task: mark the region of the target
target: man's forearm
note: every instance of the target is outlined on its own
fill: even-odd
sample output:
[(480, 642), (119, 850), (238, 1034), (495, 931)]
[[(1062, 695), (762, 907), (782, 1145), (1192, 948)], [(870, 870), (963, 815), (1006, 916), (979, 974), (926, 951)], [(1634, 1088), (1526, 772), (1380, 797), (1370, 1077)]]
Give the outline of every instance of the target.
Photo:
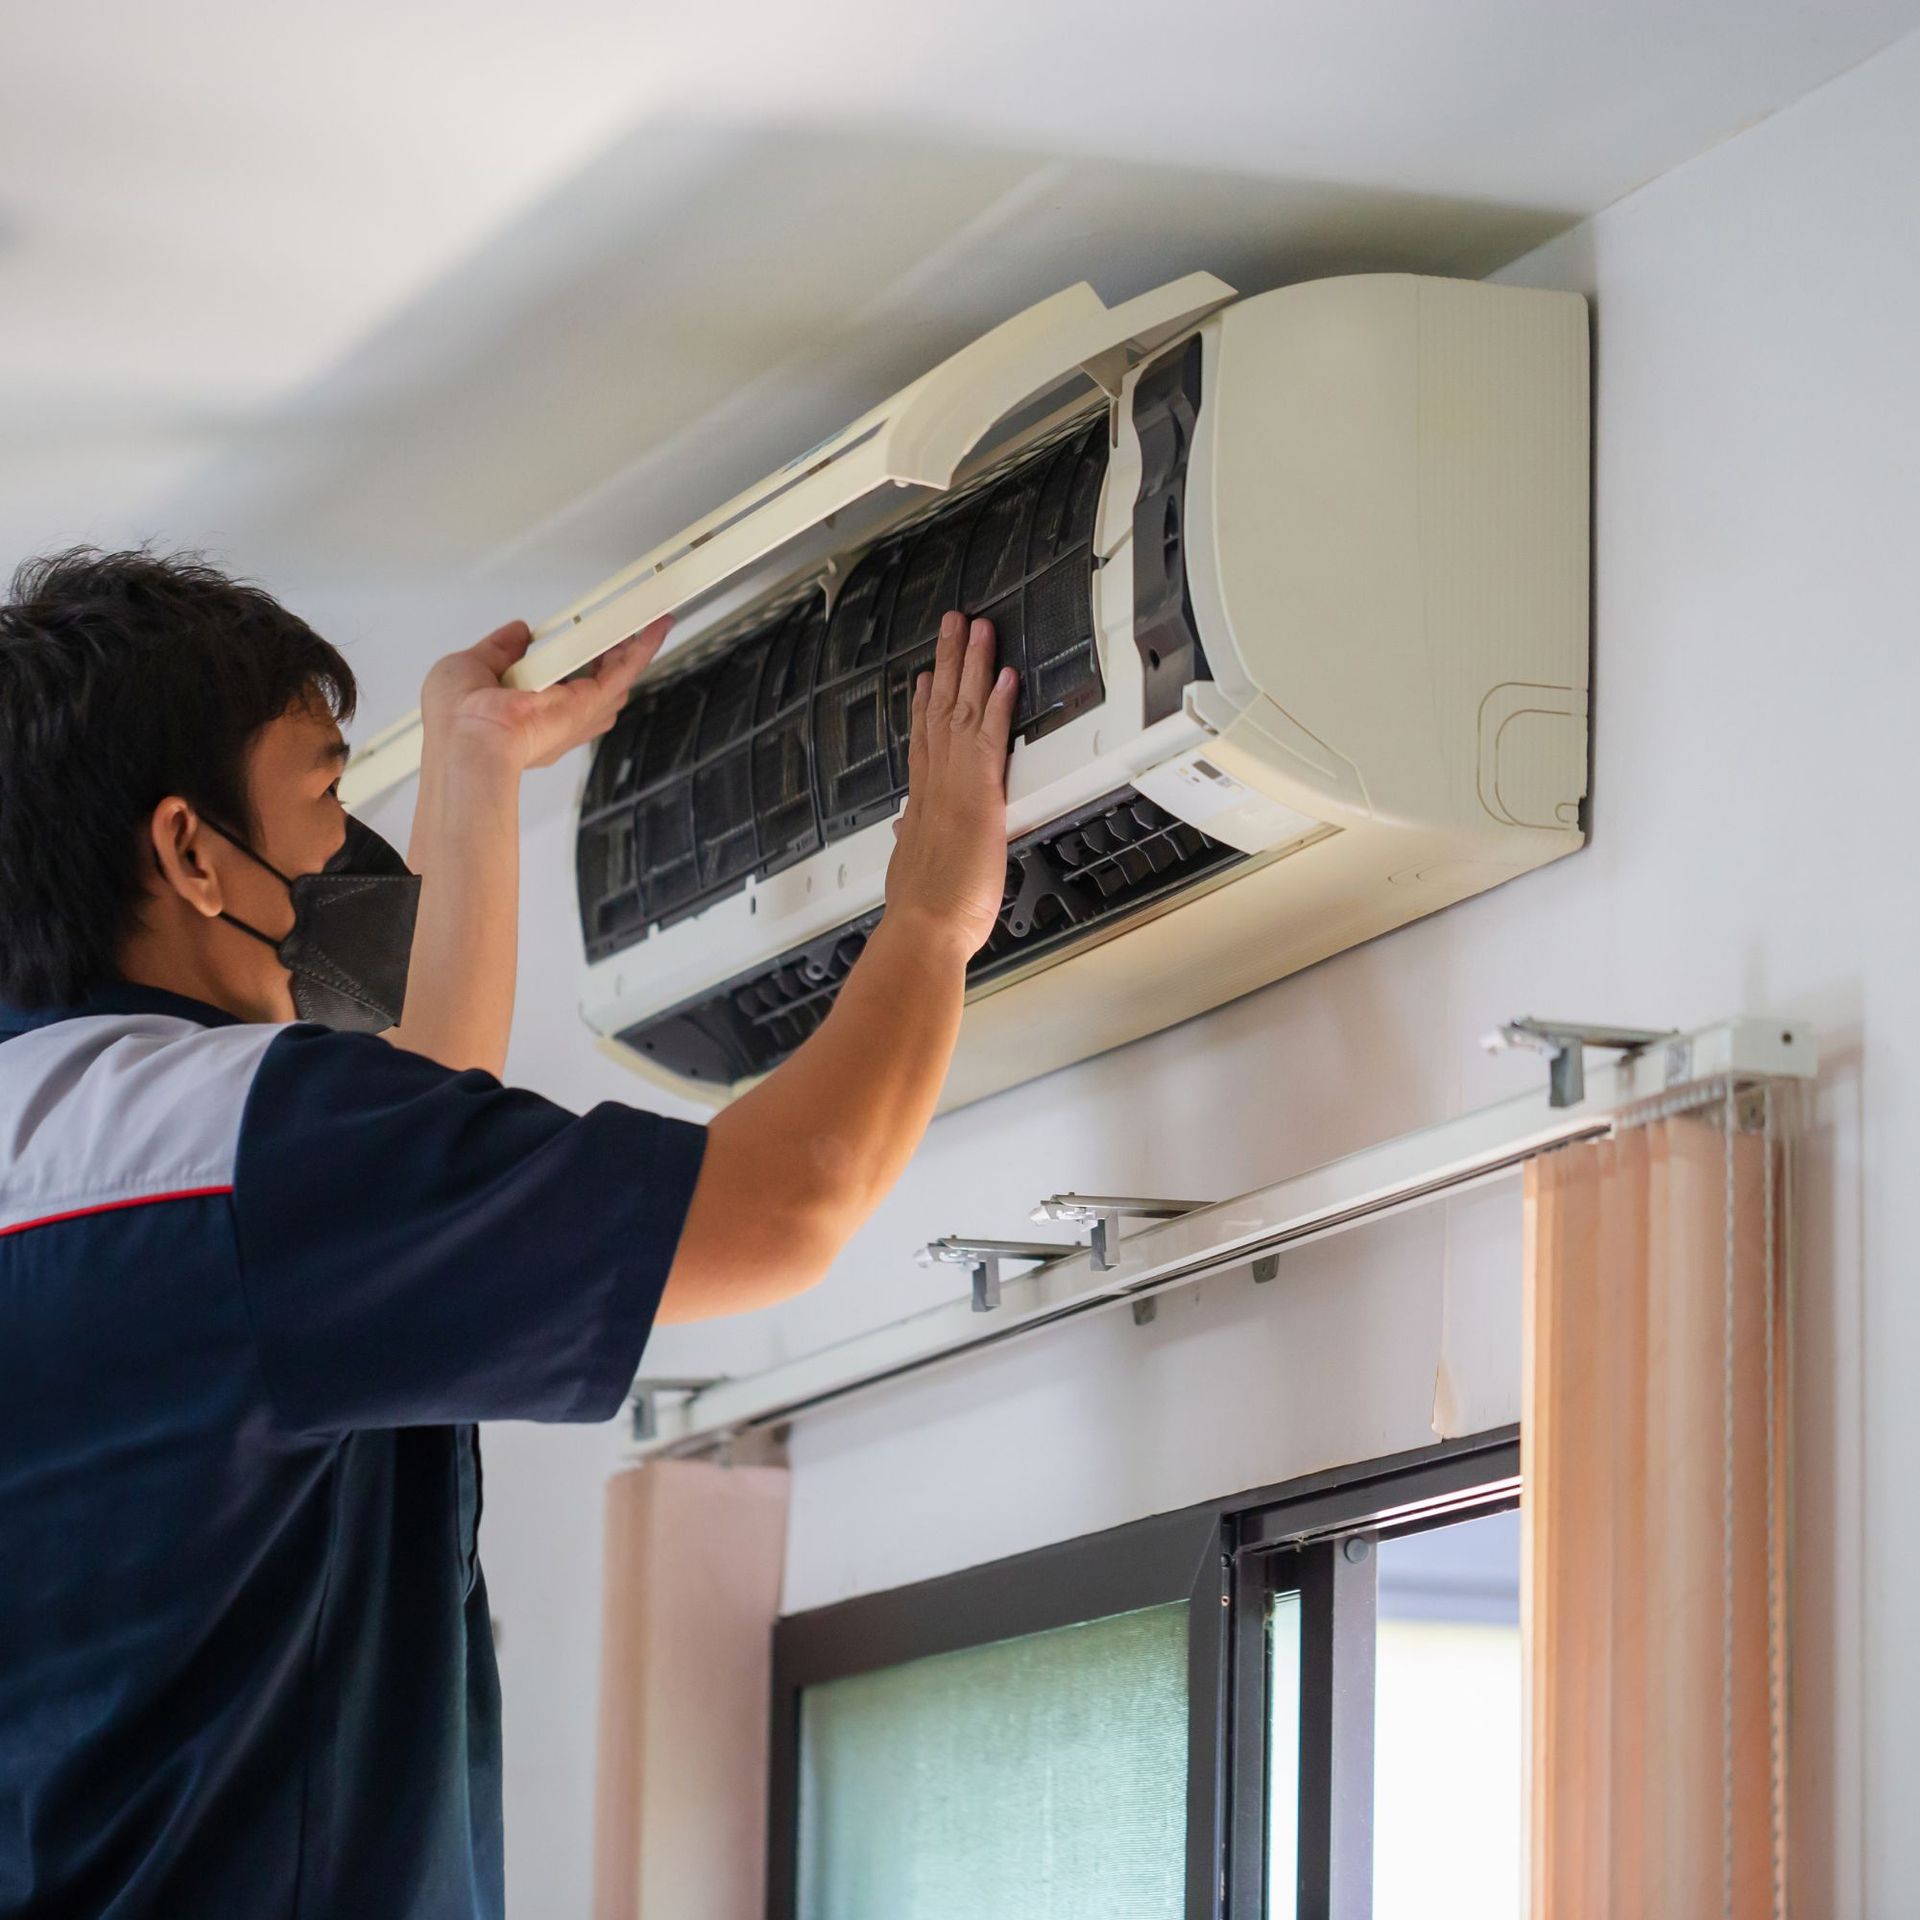
[(812, 1284), (903, 1171), (931, 1120), (951, 1058), (963, 1008), (966, 956), (949, 928), (890, 910), (875, 931), (822, 1026), (779, 1070), (714, 1118), (708, 1156), (682, 1245), (702, 1250), (698, 1273), (678, 1265), (660, 1316), (670, 1320), (741, 1311), (773, 1303)]
[(966, 960), (949, 931), (895, 910), (885, 914), (818, 1033), (796, 1053), (788, 1068), (746, 1096), (792, 1123), (794, 1137), (811, 1141), (811, 1158), (827, 1162), (839, 1205), (862, 1219), (899, 1177), (926, 1132), (951, 1060), (963, 1008)]
[(1015, 673), (996, 669), (992, 625), (950, 611), (942, 621), (932, 669), (915, 682), (909, 742), (909, 800), (896, 825), (883, 918), (818, 1032), (760, 1085), (716, 1118), (660, 1308), (662, 1319), (689, 1319), (771, 1304), (815, 1283), (909, 1161), (931, 1119), (959, 1031), (968, 958), (988, 939), (1001, 904), (1006, 872), (1006, 771), (1017, 692)]
[(518, 921), (519, 796), (522, 771), (545, 765), (611, 729), (635, 679), (663, 642), (669, 623), (662, 618), (605, 653), (589, 671), (537, 689), (510, 688), (504, 679), (532, 644), (525, 622), (511, 621), (471, 647), (437, 661), (422, 690), (425, 748), (409, 863), (423, 879), (404, 1020), (388, 1037), (453, 1068), (479, 1067), (498, 1075), (504, 1068), (514, 1001)]
[(514, 1001), (518, 929), (519, 769), (484, 739), (428, 743), (409, 851), (409, 864), (422, 878), (403, 1023), (387, 1036), (394, 1042), (456, 1069), (478, 1067), (499, 1076), (504, 1067)]

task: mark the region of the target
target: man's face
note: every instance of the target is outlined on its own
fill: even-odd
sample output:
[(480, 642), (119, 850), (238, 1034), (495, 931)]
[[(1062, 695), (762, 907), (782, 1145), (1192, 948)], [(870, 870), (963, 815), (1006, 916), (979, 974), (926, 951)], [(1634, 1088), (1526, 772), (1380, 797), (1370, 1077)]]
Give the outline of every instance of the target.
[[(348, 753), (338, 727), (322, 703), (298, 703), (260, 731), (249, 748), (245, 780), (254, 818), (252, 848), (289, 880), (321, 869), (343, 843), (346, 817), (338, 797), (338, 782)], [(292, 929), (293, 910), (286, 885), (240, 850), (204, 828), (199, 838), (201, 857), (217, 871), (224, 910), (277, 943)], [(256, 1019), (291, 1020), (294, 1016), (290, 977), (271, 948), (216, 919), (206, 927), (204, 936), (220, 954), (219, 972), (231, 982), (235, 1005), (247, 1008)], [(244, 823), (228, 823), (237, 832)]]

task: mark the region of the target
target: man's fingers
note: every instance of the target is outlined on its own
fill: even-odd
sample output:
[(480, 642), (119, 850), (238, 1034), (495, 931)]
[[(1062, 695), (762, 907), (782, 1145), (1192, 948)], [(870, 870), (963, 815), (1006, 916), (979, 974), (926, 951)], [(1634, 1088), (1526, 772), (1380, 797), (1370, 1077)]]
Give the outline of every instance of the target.
[(966, 620), (958, 611), (950, 611), (942, 618), (934, 660), (928, 710), (931, 716), (943, 718), (950, 712), (958, 695), (965, 647)]
[(923, 671), (916, 676), (911, 709), (908, 762), (910, 787), (918, 782), (927, 754), (927, 719), (932, 683), (932, 673)]
[(586, 672), (576, 677), (577, 682), (593, 686), (611, 714), (618, 713), (635, 683), (658, 652), (671, 624), (671, 617), (664, 617), (622, 641), (599, 657)]
[(1011, 666), (1001, 669), (993, 684), (985, 704), (980, 730), (981, 741), (1003, 761), (1008, 750), (1018, 694), (1018, 675)]
[(594, 676), (606, 691), (622, 699), (659, 651), (673, 624), (673, 615), (663, 615), (601, 656), (594, 666)]
[(969, 626), (961, 673), (960, 685), (952, 716), (954, 727), (962, 730), (975, 726), (981, 719), (992, 684), (996, 649), (994, 631), (990, 620), (974, 619)]
[(497, 675), (502, 674), (525, 654), (532, 642), (532, 632), (525, 620), (515, 620), (503, 624), (474, 645), (470, 651)]
[(559, 682), (526, 695), (543, 732), (578, 739), (599, 731), (603, 720), (609, 724), (619, 716), (619, 702), (609, 701), (598, 678), (587, 676)]
[(608, 700), (598, 681), (589, 676), (559, 682), (544, 689), (512, 696), (521, 704), (522, 722), (530, 747), (528, 766), (549, 766), (574, 747), (606, 734), (618, 720), (621, 709), (618, 702)]

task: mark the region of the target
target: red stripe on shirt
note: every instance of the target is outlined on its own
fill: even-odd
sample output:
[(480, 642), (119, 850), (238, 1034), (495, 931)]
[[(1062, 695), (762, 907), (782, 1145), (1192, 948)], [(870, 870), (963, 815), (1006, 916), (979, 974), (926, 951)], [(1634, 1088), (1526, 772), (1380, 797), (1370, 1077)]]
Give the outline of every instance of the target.
[(123, 1198), (80, 1207), (35, 1219), (0, 1227), (0, 1237), (67, 1221), (130, 1208), (183, 1200), (230, 1195), (234, 1188), (227, 1184)]

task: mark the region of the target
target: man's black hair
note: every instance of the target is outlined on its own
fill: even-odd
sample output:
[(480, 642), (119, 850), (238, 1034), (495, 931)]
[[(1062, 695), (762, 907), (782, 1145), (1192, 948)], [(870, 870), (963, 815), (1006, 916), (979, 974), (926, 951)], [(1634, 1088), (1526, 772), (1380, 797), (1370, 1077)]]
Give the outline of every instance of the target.
[(145, 830), (159, 801), (178, 794), (204, 816), (256, 831), (245, 780), (246, 751), (259, 730), (302, 700), (319, 700), (344, 724), (357, 697), (353, 674), (337, 651), (260, 588), (232, 579), (196, 557), (80, 548), (30, 561), (19, 569), (0, 617), (0, 1002), (28, 1009), (70, 1004), (92, 984), (116, 976), (122, 945), (135, 928), (152, 861)]

